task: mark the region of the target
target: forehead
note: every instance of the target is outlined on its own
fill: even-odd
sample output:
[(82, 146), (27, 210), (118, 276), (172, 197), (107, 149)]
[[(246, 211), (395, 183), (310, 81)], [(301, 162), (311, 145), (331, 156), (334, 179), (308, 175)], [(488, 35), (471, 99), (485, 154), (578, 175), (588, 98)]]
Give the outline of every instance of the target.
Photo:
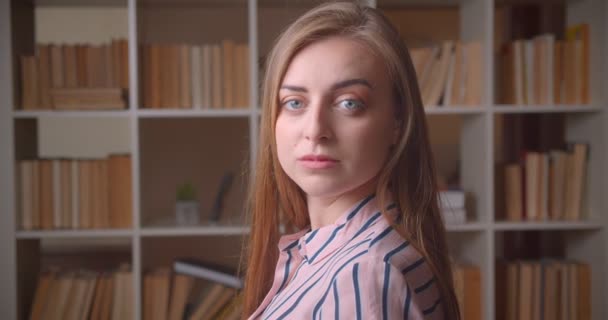
[(383, 81), (386, 76), (383, 65), (380, 60), (367, 45), (352, 39), (341, 37), (333, 37), (323, 40), (317, 41), (305, 47), (296, 54), (289, 65), (282, 82), (284, 84), (296, 85), (319, 86), (328, 85), (336, 82), (353, 78), (365, 78), (371, 83), (379, 85)]

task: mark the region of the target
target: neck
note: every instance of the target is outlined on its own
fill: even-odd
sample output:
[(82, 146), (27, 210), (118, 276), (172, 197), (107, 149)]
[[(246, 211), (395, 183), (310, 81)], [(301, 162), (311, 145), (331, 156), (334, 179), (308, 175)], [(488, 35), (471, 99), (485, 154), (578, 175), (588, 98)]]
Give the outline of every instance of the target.
[(315, 196), (307, 195), (307, 203), (308, 211), (311, 223), (311, 230), (317, 229), (334, 223), (342, 214), (364, 198), (366, 196), (372, 194), (375, 190), (377, 181), (374, 179), (354, 189), (338, 195), (330, 196)]

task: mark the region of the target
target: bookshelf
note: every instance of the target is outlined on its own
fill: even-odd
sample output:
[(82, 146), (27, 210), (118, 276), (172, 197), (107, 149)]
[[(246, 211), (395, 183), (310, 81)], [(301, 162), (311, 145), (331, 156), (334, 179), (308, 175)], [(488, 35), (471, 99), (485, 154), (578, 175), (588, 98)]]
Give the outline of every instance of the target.
[[(249, 232), (239, 214), (244, 198), (245, 175), (240, 175), (227, 201), (226, 212), (234, 212), (233, 219), (216, 225), (176, 226), (165, 219), (173, 204), (174, 184), (189, 177), (196, 177), (203, 200), (203, 212), (207, 212), (222, 173), (228, 169), (240, 174), (252, 165), (257, 146), (259, 86), (260, 72), (257, 67), (282, 27), (319, 1), (253, 0), (214, 1), (210, 0), (186, 0), (175, 2), (164, 0), (111, 0), (107, 1), (51, 0), (28, 2), (0, 1), (0, 69), (13, 71), (0, 73), (0, 173), (0, 249), (5, 258), (0, 263), (0, 279), (5, 289), (0, 294), (0, 313), (8, 319), (24, 319), (33, 294), (35, 278), (46, 248), (78, 250), (78, 243), (87, 250), (100, 250), (88, 243), (120, 242), (120, 250), (125, 250), (133, 272), (134, 318), (141, 319), (143, 273), (146, 269), (166, 265), (179, 255), (192, 255), (231, 265), (237, 263), (241, 237)], [(605, 199), (608, 173), (603, 164), (608, 157), (608, 115), (605, 111), (608, 101), (604, 93), (608, 79), (608, 62), (605, 57), (608, 50), (608, 6), (601, 0), (549, 1), (554, 5), (565, 6), (566, 24), (588, 22), (591, 28), (590, 73), (590, 103), (585, 105), (507, 105), (498, 103), (496, 79), (499, 75), (496, 51), (503, 39), (498, 24), (504, 19), (501, 9), (522, 1), (478, 0), (374, 0), (365, 2), (382, 9), (407, 37), (429, 37), (435, 40), (479, 41), (483, 46), (482, 80), (484, 84), (480, 106), (427, 107), (434, 152), (440, 156), (438, 166), (458, 171), (462, 187), (473, 195), (467, 223), (447, 226), (451, 252), (456, 258), (479, 266), (482, 277), (482, 319), (495, 319), (497, 315), (496, 286), (496, 258), (504, 255), (504, 244), (511, 235), (532, 232), (563, 242), (564, 257), (588, 262), (592, 271), (592, 319), (604, 319), (608, 309), (603, 303), (608, 297), (608, 278), (601, 273), (608, 268), (608, 204)], [(239, 109), (150, 109), (142, 107), (139, 46), (129, 45), (129, 109), (114, 111), (56, 111), (15, 109), (20, 99), (17, 55), (33, 51), (35, 40), (35, 8), (77, 7), (82, 5), (88, 10), (111, 11), (125, 21), (118, 32), (132, 43), (161, 42), (207, 43), (229, 38), (249, 44), (249, 106)], [(94, 130), (119, 131), (122, 145), (105, 147), (104, 151), (130, 152), (132, 161), (132, 228), (123, 229), (19, 231), (18, 223), (17, 161), (29, 157), (59, 153), (68, 151), (46, 151), (49, 131), (78, 136), (77, 123), (111, 123)], [(582, 221), (510, 222), (498, 218), (495, 166), (501, 162), (504, 149), (499, 139), (501, 122), (507, 117), (532, 115), (564, 117), (565, 139), (587, 141), (590, 145), (584, 217)], [(420, 31), (420, 26), (430, 18), (443, 21)], [(76, 32), (61, 30), (57, 36), (68, 41)], [(58, 124), (48, 130), (49, 122)], [(537, 4), (544, 1), (523, 1)]]

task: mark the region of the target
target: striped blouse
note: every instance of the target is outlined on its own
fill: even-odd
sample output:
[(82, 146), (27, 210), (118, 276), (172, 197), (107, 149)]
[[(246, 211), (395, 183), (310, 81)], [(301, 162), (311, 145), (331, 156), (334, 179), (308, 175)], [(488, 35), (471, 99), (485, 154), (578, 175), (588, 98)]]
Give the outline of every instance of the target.
[[(434, 275), (420, 253), (397, 233), (379, 211), (374, 195), (366, 198), (339, 217), (335, 223), (313, 230), (303, 230), (294, 234), (282, 236), (278, 245), (280, 251), (272, 287), (258, 308), (248, 319), (443, 319), (443, 312)], [(394, 205), (388, 208), (389, 215), (395, 215), (397, 211)]]

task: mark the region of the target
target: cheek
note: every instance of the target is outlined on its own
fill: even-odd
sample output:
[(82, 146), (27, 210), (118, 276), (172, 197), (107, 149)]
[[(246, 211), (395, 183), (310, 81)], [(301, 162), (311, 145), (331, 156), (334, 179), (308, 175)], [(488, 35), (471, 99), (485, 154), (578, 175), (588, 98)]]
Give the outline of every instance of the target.
[(357, 152), (362, 158), (368, 159), (383, 158), (392, 144), (393, 136), (393, 132), (392, 127), (381, 123), (382, 124), (367, 125), (351, 130), (344, 130), (343, 135), (344, 137), (348, 137), (350, 147), (353, 152)]
[(277, 119), (275, 127), (275, 141), (277, 148), (277, 155), (280, 163), (284, 170), (286, 169), (285, 167), (286, 161), (288, 157), (291, 153), (290, 148), (290, 141), (291, 133), (289, 129), (290, 127), (280, 116)]
[(376, 127), (355, 132), (351, 132), (349, 144), (349, 152), (355, 161), (352, 169), (364, 175), (368, 178), (377, 174), (381, 169), (389, 155), (390, 147), (392, 143), (392, 131), (385, 127)]

